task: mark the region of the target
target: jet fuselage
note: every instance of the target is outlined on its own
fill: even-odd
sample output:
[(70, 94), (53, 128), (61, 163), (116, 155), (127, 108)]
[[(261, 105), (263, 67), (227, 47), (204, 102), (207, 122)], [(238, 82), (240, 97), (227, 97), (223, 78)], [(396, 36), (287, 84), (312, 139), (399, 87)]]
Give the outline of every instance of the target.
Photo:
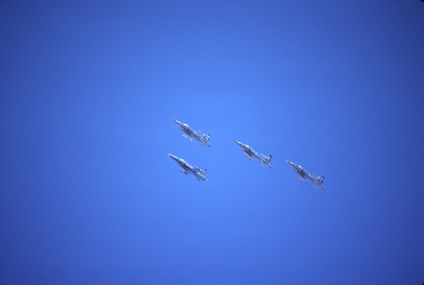
[(180, 171), (187, 175), (188, 174), (193, 174), (199, 180), (207, 181), (206, 176), (206, 169), (199, 169), (201, 168), (191, 166), (190, 164), (183, 159), (179, 158), (174, 155), (170, 154), (168, 154), (170, 157), (178, 163), (180, 167)]
[(319, 187), (322, 189), (324, 189), (323, 181), (324, 177), (323, 176), (319, 176), (315, 174), (312, 174), (312, 175), (309, 173), (299, 165), (296, 164), (287, 160), (285, 161), (292, 167), (293, 167), (296, 172), (299, 176), (299, 179), (302, 181), (308, 180), (312, 182), (313, 183), (315, 187)]
[(201, 143), (202, 146), (206, 146), (211, 147), (211, 146), (210, 142), (209, 144), (210, 136), (209, 134), (205, 134), (200, 131), (195, 131), (187, 124), (181, 122), (177, 120), (173, 119), (174, 122), (182, 128), (180, 129), (184, 132), (183, 136), (189, 140), (192, 141), (193, 138), (197, 140)]
[(267, 167), (272, 168), (272, 166), (270, 163), (272, 157), (271, 155), (267, 156), (266, 156), (262, 154), (258, 153), (249, 146), (238, 141), (234, 140), (233, 140), (236, 144), (242, 148), (243, 150), (244, 155), (251, 160), (256, 159), (264, 166), (269, 166)]

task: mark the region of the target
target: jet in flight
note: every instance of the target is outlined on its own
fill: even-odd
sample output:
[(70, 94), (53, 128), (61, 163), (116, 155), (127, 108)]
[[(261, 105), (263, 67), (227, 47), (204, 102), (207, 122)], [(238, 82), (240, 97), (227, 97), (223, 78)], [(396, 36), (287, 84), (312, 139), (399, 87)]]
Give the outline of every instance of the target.
[(244, 155), (251, 160), (255, 159), (259, 160), (262, 165), (263, 166), (267, 166), (272, 169), (272, 165), (270, 164), (271, 158), (272, 160), (272, 155), (266, 156), (255, 151), (249, 146), (240, 142), (233, 140), (236, 144), (242, 148), (243, 150)]
[(206, 176), (206, 169), (201, 169), (195, 166), (194, 167), (192, 166), (183, 159), (177, 157), (171, 154), (168, 154), (169, 156), (179, 164), (181, 172), (187, 175), (191, 173), (192, 174), (195, 176), (196, 176), (197, 180), (202, 180), (206, 182), (207, 181)]
[(184, 132), (183, 136), (189, 140), (192, 141), (193, 138), (197, 140), (201, 143), (202, 146), (206, 146), (211, 147), (210, 140), (210, 134), (205, 134), (200, 131), (195, 131), (186, 124), (174, 119), (173, 120), (174, 122), (182, 128), (180, 129)]
[(313, 183), (315, 187), (320, 187), (321, 189), (325, 189), (325, 188), (323, 184), (324, 180), (324, 176), (319, 176), (315, 174), (310, 174), (304, 169), (301, 166), (287, 160), (286, 161), (290, 166), (294, 168), (296, 172), (299, 176), (299, 180), (304, 181), (308, 180), (312, 182)]

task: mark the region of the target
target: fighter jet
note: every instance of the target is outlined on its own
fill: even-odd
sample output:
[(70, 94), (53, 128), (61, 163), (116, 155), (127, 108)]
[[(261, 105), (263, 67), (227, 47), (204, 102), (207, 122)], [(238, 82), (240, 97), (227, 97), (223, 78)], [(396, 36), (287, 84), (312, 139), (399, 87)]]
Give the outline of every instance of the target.
[(209, 142), (210, 138), (210, 134), (205, 134), (200, 131), (195, 131), (186, 124), (174, 119), (172, 119), (175, 123), (181, 127), (181, 130), (186, 134), (183, 134), (184, 137), (191, 141), (192, 141), (193, 138), (197, 140), (201, 143), (202, 146), (206, 146), (211, 147), (211, 145)]
[(325, 189), (325, 187), (323, 185), (324, 180), (324, 176), (319, 176), (315, 174), (310, 174), (304, 169), (301, 166), (287, 160), (286, 161), (290, 166), (294, 168), (296, 172), (299, 176), (299, 180), (304, 181), (308, 180), (312, 182), (314, 185), (314, 187), (320, 187), (321, 189)]
[(270, 164), (271, 158), (272, 160), (272, 155), (266, 156), (255, 151), (249, 146), (240, 142), (233, 140), (236, 144), (242, 148), (243, 150), (244, 155), (251, 160), (256, 159), (263, 165), (261, 166), (267, 166), (272, 169), (272, 165)]
[(177, 157), (171, 154), (168, 154), (169, 156), (179, 164), (181, 172), (187, 175), (191, 173), (192, 174), (195, 176), (196, 176), (197, 180), (202, 180), (206, 182), (207, 181), (206, 176), (206, 169), (201, 169), (195, 166), (194, 167), (192, 166), (183, 159)]

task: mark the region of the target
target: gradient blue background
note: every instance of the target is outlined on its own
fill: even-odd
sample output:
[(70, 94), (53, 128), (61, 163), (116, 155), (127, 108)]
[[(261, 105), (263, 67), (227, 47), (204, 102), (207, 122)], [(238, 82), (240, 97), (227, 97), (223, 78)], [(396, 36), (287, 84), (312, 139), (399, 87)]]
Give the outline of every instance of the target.
[[(424, 197), (422, 182), (424, 155), (424, 4), (419, 1), (78, 1), (18, 1), (2, 0), (0, 8), (0, 285), (33, 284), (420, 284), (424, 281)], [(325, 191), (299, 181), (284, 159), (300, 164), (307, 170), (325, 176)], [(206, 184), (181, 173), (167, 152), (182, 157), (193, 165), (208, 169)], [(211, 149), (185, 139), (172, 118), (185, 122), (195, 129), (211, 134)], [(233, 138), (249, 145), (259, 152), (273, 155), (272, 170), (245, 158)]]

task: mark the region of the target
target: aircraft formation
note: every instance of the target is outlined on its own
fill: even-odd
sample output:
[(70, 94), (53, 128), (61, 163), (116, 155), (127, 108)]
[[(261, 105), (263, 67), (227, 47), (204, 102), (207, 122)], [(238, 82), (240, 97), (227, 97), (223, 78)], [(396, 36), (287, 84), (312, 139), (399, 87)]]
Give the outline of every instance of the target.
[[(211, 147), (210, 140), (210, 134), (205, 134), (200, 131), (195, 131), (186, 124), (174, 119), (173, 120), (181, 129), (185, 138), (191, 141), (194, 139), (200, 142), (201, 146)], [(300, 181), (309, 181), (316, 187), (323, 189), (325, 189), (323, 184), (324, 180), (324, 176), (309, 173), (303, 168), (301, 166), (287, 160), (285, 160), (296, 172)], [(171, 158), (178, 163), (181, 172), (187, 175), (192, 173), (199, 181), (207, 181), (206, 176), (206, 169), (202, 169), (196, 166), (191, 165), (183, 159), (168, 153)], [(241, 147), (244, 154), (249, 160), (258, 160), (262, 166), (272, 167), (271, 163), (272, 155), (267, 156), (257, 152), (249, 146), (238, 141), (232, 140), (240, 147)]]

